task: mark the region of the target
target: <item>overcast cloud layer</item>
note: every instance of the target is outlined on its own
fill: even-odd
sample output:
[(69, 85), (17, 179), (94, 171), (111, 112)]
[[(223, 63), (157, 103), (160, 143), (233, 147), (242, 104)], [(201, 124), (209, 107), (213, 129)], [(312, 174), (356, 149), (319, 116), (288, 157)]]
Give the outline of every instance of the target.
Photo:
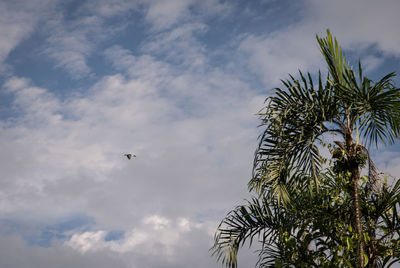
[[(246, 186), (251, 175), (252, 161), (259, 131), (256, 113), (262, 108), (263, 101), (288, 73), (326, 71), (316, 44), (315, 34), (323, 35), (328, 27), (338, 39), (351, 61), (361, 58), (372, 79), (391, 71), (399, 73), (400, 51), (399, 18), (400, 2), (396, 0), (374, 1), (370, 0), (336, 1), (305, 0), (301, 1), (137, 0), (89, 0), (85, 1), (9, 0), (0, 1), (0, 171), (0, 267), (127, 267), (131, 268), (184, 267), (221, 267), (209, 254), (215, 228), (227, 212), (251, 196)], [(377, 162), (380, 168), (396, 176), (400, 170), (400, 145), (385, 148)], [(239, 259), (239, 267), (253, 267), (257, 259), (251, 251), (244, 250)], [(123, 156), (127, 153), (137, 154), (131, 161)]]

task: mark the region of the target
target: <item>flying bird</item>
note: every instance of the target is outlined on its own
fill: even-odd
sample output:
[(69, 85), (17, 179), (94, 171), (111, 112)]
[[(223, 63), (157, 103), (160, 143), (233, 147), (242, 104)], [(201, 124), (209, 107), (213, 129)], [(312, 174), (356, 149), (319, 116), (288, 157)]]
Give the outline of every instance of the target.
[(132, 157), (136, 157), (136, 155), (130, 154), (124, 154), (124, 156), (125, 156), (130, 160)]

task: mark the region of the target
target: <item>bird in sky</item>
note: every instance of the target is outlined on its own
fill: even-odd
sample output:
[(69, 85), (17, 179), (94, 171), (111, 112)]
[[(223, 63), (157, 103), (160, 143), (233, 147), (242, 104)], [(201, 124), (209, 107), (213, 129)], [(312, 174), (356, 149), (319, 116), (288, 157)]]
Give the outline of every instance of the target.
[(129, 160), (133, 157), (136, 157), (136, 155), (132, 154), (124, 154), (124, 156), (126, 156)]

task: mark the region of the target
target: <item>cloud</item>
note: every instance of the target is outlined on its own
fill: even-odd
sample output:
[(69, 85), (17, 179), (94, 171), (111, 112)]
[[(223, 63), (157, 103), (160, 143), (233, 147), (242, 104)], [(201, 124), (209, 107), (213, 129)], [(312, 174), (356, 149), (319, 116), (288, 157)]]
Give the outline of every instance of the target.
[(102, 30), (103, 20), (99, 17), (95, 15), (90, 15), (71, 22), (69, 22), (62, 18), (57, 17), (49, 21), (46, 27), (49, 29), (50, 34), (47, 40), (47, 46), (44, 52), (51, 58), (55, 60), (55, 68), (63, 68), (75, 79), (80, 79), (88, 76), (91, 74), (91, 70), (87, 62), (87, 58), (92, 54), (98, 43), (104, 38), (106, 38), (107, 33)]
[(58, 120), (60, 120), (60, 114), (58, 113), (60, 109), (60, 103), (53, 95), (46, 90), (35, 86), (30, 86), (29, 80), (23, 78), (11, 77), (4, 85), (6, 90), (13, 93), (15, 97), (14, 107), (19, 111), (25, 114), (25, 124), (38, 127), (41, 124), (47, 122), (57, 123)]
[(384, 60), (384, 58), (383, 57), (379, 57), (371, 55), (369, 56), (363, 57), (362, 62), (362, 66), (365, 66), (365, 71), (372, 71), (376, 69), (383, 64)]
[[(114, 47), (106, 52), (116, 67), (125, 69), (126, 74), (116, 74), (99, 79), (84, 95), (75, 95), (63, 100), (58, 98), (47, 89), (36, 87), (28, 79), (13, 77), (3, 85), (13, 97), (15, 109), (19, 111), (20, 116), (8, 123), (4, 123), (0, 141), (7, 147), (13, 148), (12, 152), (1, 156), (9, 164), (7, 169), (9, 181), (4, 193), (12, 193), (3, 206), (14, 216), (29, 210), (32, 217), (40, 211), (46, 211), (50, 214), (80, 212), (96, 218), (99, 223), (109, 227), (128, 228), (141, 215), (161, 209), (171, 215), (195, 216), (200, 210), (207, 211), (211, 207), (224, 211), (229, 201), (245, 198), (246, 186), (220, 194), (221, 185), (233, 180), (247, 181), (257, 134), (255, 113), (261, 105), (263, 98), (252, 93), (242, 81), (217, 69), (212, 69), (195, 74), (190, 71), (176, 72), (172, 65), (158, 61), (147, 55), (135, 57), (121, 47)], [(135, 153), (138, 157), (128, 163), (122, 156), (127, 152)], [(150, 193), (158, 197), (148, 201)], [(117, 212), (114, 207), (118, 207), (126, 213)], [(147, 202), (147, 206), (141, 206), (142, 202)], [(205, 201), (204, 192), (209, 195)], [(225, 166), (235, 167), (226, 170)]]
[(372, 0), (365, 1), (359, 0), (350, 2), (346, 1), (324, 2), (311, 0), (305, 2), (309, 5), (307, 17), (308, 25), (314, 23), (319, 26), (310, 29), (316, 32), (323, 32), (325, 28), (330, 28), (344, 46), (346, 48), (356, 49), (365, 48), (371, 45), (377, 45), (378, 49), (388, 55), (400, 56), (400, 37), (394, 34), (400, 25), (397, 15), (397, 11), (400, 7), (400, 2), (393, 0), (386, 0), (378, 3)]
[[(279, 85), (279, 80), (288, 78), (287, 73), (297, 75), (297, 69), (307, 72), (315, 73), (320, 69), (324, 72), (326, 68), (322, 60), (315, 37), (315, 33), (324, 37), (326, 29), (330, 29), (345, 50), (349, 52), (357, 51), (360, 55), (368, 53), (363, 61), (367, 66), (367, 70), (371, 71), (378, 67), (383, 60), (371, 55), (370, 49), (375, 48), (386, 57), (393, 55), (397, 57), (400, 55), (400, 37), (395, 34), (399, 25), (396, 12), (399, 2), (389, 0), (378, 3), (374, 1), (353, 1), (349, 3), (345, 1), (337, 1), (331, 2), (308, 0), (301, 7), (295, 15), (302, 15), (293, 23), (282, 27), (266, 34), (249, 34), (244, 36), (239, 46), (239, 53), (245, 54), (244, 59), (252, 70), (259, 75), (266, 85), (273, 87)], [(370, 18), (384, 18), (376, 20)]]
[[(192, 267), (208, 267), (213, 266), (214, 261), (207, 253), (204, 249), (211, 247), (210, 242), (217, 224), (216, 222), (209, 222), (197, 223), (185, 218), (179, 218), (171, 219), (156, 214), (144, 218), (140, 224), (130, 231), (126, 232), (120, 239), (106, 241), (106, 231), (85, 232), (73, 235), (69, 241), (64, 244), (74, 249), (83, 255), (101, 252), (109, 252), (113, 254), (119, 254), (123, 260), (135, 259), (130, 263), (137, 267), (187, 267), (188, 265)], [(242, 255), (247, 262), (240, 261), (239, 264), (249, 264), (253, 262), (248, 260), (252, 255), (245, 250)], [(212, 234), (207, 230), (212, 228)], [(146, 256), (144, 260), (142, 256)]]
[(112, 65), (114, 69), (121, 71), (123, 71), (130, 68), (134, 63), (135, 62), (135, 58), (128, 49), (125, 49), (117, 45), (115, 45), (109, 48), (108, 48), (104, 51), (104, 55)]
[[(179, 23), (195, 22), (193, 20), (201, 21), (206, 17), (218, 16), (223, 17), (229, 14), (232, 10), (232, 6), (226, 3), (222, 3), (218, 0), (208, 0), (204, 1), (190, 0), (172, 0), (167, 2), (160, 0), (153, 0), (149, 1), (144, 1), (146, 8), (146, 15), (145, 19), (151, 24), (154, 31), (162, 31), (171, 28)], [(197, 15), (193, 10), (198, 11)]]
[[(28, 246), (22, 239), (15, 235), (4, 236), (0, 234), (0, 266), (12, 268), (27, 267), (39, 268), (61, 267), (75, 267), (79, 268), (96, 267), (141, 268), (139, 267), (166, 268), (203, 267), (213, 267), (217, 265), (214, 259), (210, 257), (208, 250), (210, 246), (210, 236), (204, 232), (206, 224), (196, 225), (189, 230), (181, 226), (182, 219), (172, 220), (168, 228), (154, 231), (153, 226), (141, 223), (139, 227), (124, 234), (122, 238), (115, 240), (107, 240), (105, 235), (106, 231), (97, 231), (77, 233), (64, 243), (55, 243), (50, 247), (40, 247), (33, 245)], [(255, 255), (244, 250), (240, 253), (239, 265), (250, 265), (255, 263)], [(194, 223), (185, 218), (185, 222)]]
[(83, 255), (66, 246), (60, 245), (51, 248), (35, 247), (27, 246), (21, 239), (15, 236), (0, 236), (0, 247), (1, 251), (0, 256), (0, 266), (3, 267), (13, 268), (26, 267), (38, 268), (65, 267), (75, 267), (79, 268), (90, 267), (98, 267), (103, 268), (110, 267), (127, 268), (129, 266), (118, 259), (118, 256), (113, 256), (104, 252), (94, 253), (90, 255)]
[[(245, 183), (248, 179), (257, 133), (254, 114), (264, 98), (245, 90), (246, 85), (238, 79), (215, 69), (194, 75), (190, 72), (175, 72), (172, 66), (148, 56), (135, 57), (121, 47), (114, 47), (107, 52), (117, 68), (126, 67), (126, 73), (113, 75), (102, 78), (83, 95), (74, 95), (62, 100), (47, 89), (36, 86), (27, 78), (12, 77), (2, 87), (14, 98), (13, 106), (20, 114), (8, 122), (2, 121), (0, 142), (5, 150), (0, 155), (4, 165), (1, 195), (2, 201), (1, 218), (33, 220), (57, 218), (63, 215), (78, 213), (94, 219), (97, 224), (85, 230), (68, 231), (69, 242), (65, 246), (72, 247), (82, 254), (78, 260), (88, 260), (100, 254), (141, 267), (186, 267), (187, 263), (208, 268), (216, 263), (208, 254), (217, 222), (233, 204), (238, 204), (246, 195)], [(123, 230), (124, 238), (107, 241), (108, 230)], [(225, 184), (239, 183), (243, 186), (221, 192)], [(138, 155), (134, 160), (128, 161), (122, 155), (129, 151)], [(157, 256), (149, 257), (155, 249)], [(186, 253), (185, 258), (179, 257), (181, 252)], [(54, 244), (53, 249), (62, 250)]]
[(163, 56), (168, 61), (178, 64), (182, 64), (191, 68), (204, 67), (206, 59), (205, 55), (205, 46), (200, 43), (195, 36), (196, 34), (203, 33), (207, 30), (207, 26), (200, 23), (189, 23), (176, 27), (170, 31), (161, 33), (156, 35), (148, 42), (142, 46), (142, 52)]
[(204, 224), (198, 223), (193, 223), (185, 218), (179, 218), (173, 221), (170, 219), (157, 215), (151, 215), (143, 219), (141, 224), (130, 231), (126, 232), (121, 239), (115, 240), (106, 240), (107, 232), (102, 230), (98, 231), (89, 231), (78, 234), (74, 234), (66, 244), (82, 253), (91, 252), (107, 249), (114, 252), (125, 253), (130, 251), (139, 252), (144, 255), (154, 255), (153, 248), (159, 247), (163, 250), (157, 253), (158, 255), (163, 254), (167, 256), (171, 256), (175, 254), (175, 249), (178, 243), (188, 243), (181, 237), (184, 233), (188, 232), (193, 228), (202, 229)]
[(168, 28), (179, 20), (189, 15), (189, 6), (196, 2), (193, 0), (176, 0), (165, 2), (167, 1), (154, 0), (149, 3), (148, 9), (146, 15), (146, 19), (152, 23), (155, 28), (160, 30), (163, 29)]
[(239, 50), (247, 55), (249, 66), (254, 72), (260, 75), (264, 83), (272, 87), (278, 85), (280, 80), (288, 78), (288, 74), (296, 74), (299, 69), (305, 72), (314, 72), (318, 71), (321, 61), (313, 34), (305, 27), (292, 27), (272, 33), (267, 36), (261, 36), (249, 35), (240, 44)]
[(0, 1), (0, 34), (2, 37), (2, 41), (0, 45), (0, 70), (4, 72), (5, 65), (3, 65), (9, 55), (21, 42), (29, 37), (34, 31), (40, 19), (52, 5), (49, 1), (33, 0), (35, 1)]
[[(209, 16), (215, 16), (221, 13), (228, 14), (231, 8), (227, 5), (215, 0), (202, 1), (170, 0), (167, 5), (162, 1), (130, 1), (120, 0), (111, 2), (107, 1), (88, 1), (81, 5), (73, 8), (74, 15), (66, 14), (62, 9), (63, 5), (57, 2), (47, 5), (45, 1), (28, 2), (21, 1), (21, 6), (32, 5), (31, 12), (20, 11), (19, 5), (4, 4), (3, 10), (8, 10), (4, 15), (4, 25), (0, 29), (3, 29), (3, 35), (7, 37), (0, 48), (0, 61), (4, 61), (12, 50), (32, 33), (36, 33), (35, 38), (45, 39), (40, 52), (54, 61), (54, 67), (63, 69), (74, 79), (81, 79), (95, 76), (90, 65), (89, 59), (95, 55), (105, 41), (113, 38), (125, 30), (128, 26), (136, 24), (135, 15), (145, 11), (147, 19), (153, 27), (160, 29), (168, 29), (175, 24), (185, 22), (191, 25), (200, 25), (202, 20)], [(171, 34), (165, 33), (159, 36), (151, 39), (160, 41), (167, 35), (171, 38)], [(193, 42), (187, 44), (181, 40), (180, 45), (190, 49)], [(199, 15), (193, 17), (192, 9), (197, 10)], [(174, 29), (173, 35), (182, 30)], [(39, 31), (34, 31), (36, 26)], [(184, 60), (183, 55), (179, 59)], [(196, 59), (200, 61), (205, 59)]]
[(90, 0), (83, 3), (82, 9), (87, 11), (88, 10), (100, 17), (107, 18), (117, 16), (131, 12), (138, 9), (138, 1), (122, 0), (115, 0), (111, 1), (107, 0)]
[[(61, 68), (67, 71), (73, 79), (81, 79), (95, 76), (87, 59), (96, 54), (96, 49), (101, 49), (103, 42), (111, 39), (125, 30), (128, 26), (136, 24), (135, 15), (139, 12), (145, 12), (146, 20), (158, 31), (153, 32), (156, 36), (148, 35), (152, 42), (143, 45), (145, 53), (159, 48), (158, 53), (170, 52), (169, 58), (180, 56), (178, 60), (184, 60), (188, 61), (197, 60), (199, 65), (203, 59), (199, 53), (188, 58), (189, 52), (183, 55), (170, 53), (177, 50), (171, 47), (174, 43), (190, 52), (195, 53), (193, 37), (189, 39), (181, 38), (183, 33), (192, 32), (205, 27), (200, 23), (206, 16), (214, 16), (222, 12), (227, 14), (230, 8), (227, 4), (222, 4), (218, 1), (210, 0), (201, 2), (190, 0), (158, 1), (130, 1), (118, 0), (111, 3), (107, 1), (88, 1), (77, 9), (73, 20), (57, 8), (52, 11), (47, 17), (43, 33), (46, 37), (46, 46), (43, 53), (55, 61), (55, 68)], [(169, 28), (183, 22), (188, 23), (186, 27), (171, 28), (172, 32), (158, 32)], [(193, 18), (191, 8), (198, 10), (200, 15)], [(163, 42), (170, 44), (169, 48), (159, 49)], [(200, 47), (197, 43), (196, 48)]]
[(73, 79), (80, 79), (94, 75), (88, 62), (88, 58), (93, 55), (100, 46), (103, 41), (108, 40), (117, 35), (126, 28), (129, 23), (125, 18), (137, 7), (136, 3), (132, 1), (117, 0), (112, 2), (106, 1), (88, 1), (77, 8), (75, 17), (72, 19), (65, 14), (63, 10), (55, 9), (46, 22), (45, 26), (47, 38), (44, 53), (54, 60), (56, 68), (63, 68), (70, 74)]

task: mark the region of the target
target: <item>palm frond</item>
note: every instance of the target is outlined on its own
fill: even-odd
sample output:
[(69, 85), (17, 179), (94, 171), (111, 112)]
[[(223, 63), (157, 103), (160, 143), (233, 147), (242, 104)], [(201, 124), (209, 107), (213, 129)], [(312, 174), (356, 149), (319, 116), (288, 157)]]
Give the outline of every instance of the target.
[(262, 194), (267, 186), (272, 189), (271, 193), (281, 194), (282, 201), (287, 202), (288, 198), (285, 194), (285, 185), (290, 184), (291, 174), (300, 170), (311, 177), (317, 183), (319, 173), (322, 166), (322, 160), (318, 147), (321, 135), (329, 130), (324, 123), (329, 122), (337, 115), (337, 108), (332, 88), (327, 84), (323, 85), (320, 74), (318, 85), (315, 89), (311, 75), (304, 76), (300, 71), (300, 81), (291, 76), (291, 80), (281, 81), (286, 89), (275, 88), (276, 94), (267, 100), (267, 105), (261, 117), (265, 130), (261, 136), (259, 146), (256, 152), (253, 173), (253, 177), (248, 184), (250, 189)]
[(364, 76), (362, 69), (361, 62), (358, 63), (358, 76), (349, 66), (341, 48), (331, 34), (327, 29), (327, 38), (317, 38), (321, 51), (324, 56), (329, 68), (329, 72), (332, 78), (328, 80), (331, 85), (334, 89), (334, 94), (337, 100), (338, 105), (349, 112), (351, 120), (350, 125), (354, 126), (358, 123), (359, 130), (368, 146), (372, 144), (378, 145), (379, 142), (392, 144), (396, 139), (400, 137), (400, 89), (395, 87), (393, 81), (394, 73), (389, 73), (376, 83)]
[[(353, 123), (358, 124), (359, 130), (368, 146), (372, 144), (378, 145), (379, 142), (392, 144), (396, 139), (400, 137), (400, 89), (395, 87), (392, 79), (396, 74), (390, 73), (382, 78), (381, 80), (375, 83), (371, 80), (362, 76), (362, 66), (359, 62), (359, 74), (360, 72), (359, 83), (353, 71), (347, 71), (345, 75), (348, 87), (342, 95), (343, 99), (353, 104), (352, 105), (351, 115)], [(343, 90), (343, 87), (338, 88)]]
[(316, 38), (319, 44), (322, 53), (328, 65), (329, 71), (333, 78), (334, 82), (341, 84), (344, 79), (345, 70), (350, 68), (344, 56), (342, 49), (339, 45), (336, 39), (332, 37), (329, 28), (326, 32), (327, 34), (326, 38), (321, 38), (316, 34)]
[(233, 268), (237, 267), (237, 255), (239, 248), (243, 246), (245, 242), (249, 242), (251, 246), (254, 239), (262, 240), (265, 245), (272, 244), (277, 235), (276, 230), (278, 230), (283, 219), (277, 211), (275, 211), (273, 207), (268, 204), (266, 198), (260, 201), (256, 198), (254, 198), (246, 205), (239, 206), (228, 214), (218, 227), (214, 240), (214, 245), (211, 250), (216, 257), (218, 261), (222, 261), (225, 266)]

